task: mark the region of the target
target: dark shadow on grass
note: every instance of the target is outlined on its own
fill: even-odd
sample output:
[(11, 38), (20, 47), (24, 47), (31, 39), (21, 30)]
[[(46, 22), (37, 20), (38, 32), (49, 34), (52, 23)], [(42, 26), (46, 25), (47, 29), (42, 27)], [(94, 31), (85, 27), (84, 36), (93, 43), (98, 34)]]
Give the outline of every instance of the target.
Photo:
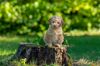
[(65, 36), (65, 38), (68, 42), (70, 47), (69, 46), (68, 52), (72, 57), (74, 60), (78, 60), (82, 58), (85, 59), (93, 61), (96, 61), (100, 59), (100, 36)]

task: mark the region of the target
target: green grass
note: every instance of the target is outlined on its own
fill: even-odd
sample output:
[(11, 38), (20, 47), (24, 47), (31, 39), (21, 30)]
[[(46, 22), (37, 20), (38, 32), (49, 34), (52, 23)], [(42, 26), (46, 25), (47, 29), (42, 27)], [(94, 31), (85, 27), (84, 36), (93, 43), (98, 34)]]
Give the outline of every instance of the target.
[(0, 37), (0, 61), (1, 61), (11, 55), (15, 53), (15, 52), (18, 47), (19, 41), (20, 43), (20, 38), (12, 37)]
[(78, 60), (79, 59), (83, 59), (81, 58), (93, 61), (97, 61), (100, 60), (100, 36), (74, 36), (72, 37), (66, 37), (66, 38), (68, 41), (70, 46), (68, 50), (68, 51), (73, 58), (73, 59)]
[[(73, 59), (73, 60), (77, 60), (84, 59), (95, 62), (100, 61), (100, 36), (65, 36), (65, 40), (68, 40), (69, 45), (68, 52)], [(38, 38), (32, 37), (0, 37), (0, 61), (1, 61), (7, 58), (15, 53), (20, 43), (20, 42), (24, 42), (28, 40), (29, 41), (31, 41), (37, 44), (42, 42), (37, 42), (41, 40), (40, 39), (38, 36)]]

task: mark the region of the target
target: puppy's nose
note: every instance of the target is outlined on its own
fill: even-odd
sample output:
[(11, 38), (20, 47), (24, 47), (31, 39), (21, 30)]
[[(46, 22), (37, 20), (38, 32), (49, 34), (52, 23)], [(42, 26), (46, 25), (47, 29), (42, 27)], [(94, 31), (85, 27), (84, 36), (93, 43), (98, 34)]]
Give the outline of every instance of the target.
[(58, 24), (54, 23), (54, 27), (55, 26)]

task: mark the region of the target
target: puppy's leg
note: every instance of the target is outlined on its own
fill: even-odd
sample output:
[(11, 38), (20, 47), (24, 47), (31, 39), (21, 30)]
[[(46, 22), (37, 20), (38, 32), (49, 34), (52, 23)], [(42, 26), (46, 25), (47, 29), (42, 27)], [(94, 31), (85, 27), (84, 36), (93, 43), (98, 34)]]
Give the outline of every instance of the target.
[(63, 34), (59, 34), (61, 35), (58, 35), (58, 38), (57, 43), (62, 46), (63, 40), (64, 42), (64, 38)]
[(52, 47), (52, 43), (47, 43), (46, 46), (51, 47)]
[(47, 33), (44, 37), (44, 39), (45, 45), (51, 47), (52, 45), (52, 40), (50, 39), (52, 39), (50, 35), (48, 34)]

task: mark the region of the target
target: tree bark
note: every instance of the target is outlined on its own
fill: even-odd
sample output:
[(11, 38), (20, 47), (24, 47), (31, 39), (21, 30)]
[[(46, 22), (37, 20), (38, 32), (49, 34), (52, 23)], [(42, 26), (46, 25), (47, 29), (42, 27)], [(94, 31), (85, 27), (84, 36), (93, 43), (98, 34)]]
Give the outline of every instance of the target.
[(35, 46), (32, 44), (27, 43), (26, 45), (26, 43), (22, 43), (22, 45), (21, 43), (15, 55), (14, 54), (14, 58), (18, 59), (22, 59), (26, 58), (26, 63), (30, 63), (35, 61), (37, 65), (38, 66), (44, 66), (46, 64), (56, 63), (60, 66), (69, 66), (68, 63), (69, 59), (66, 52), (66, 49), (62, 49), (62, 46), (61, 48), (59, 47), (55, 47), (41, 46)]

